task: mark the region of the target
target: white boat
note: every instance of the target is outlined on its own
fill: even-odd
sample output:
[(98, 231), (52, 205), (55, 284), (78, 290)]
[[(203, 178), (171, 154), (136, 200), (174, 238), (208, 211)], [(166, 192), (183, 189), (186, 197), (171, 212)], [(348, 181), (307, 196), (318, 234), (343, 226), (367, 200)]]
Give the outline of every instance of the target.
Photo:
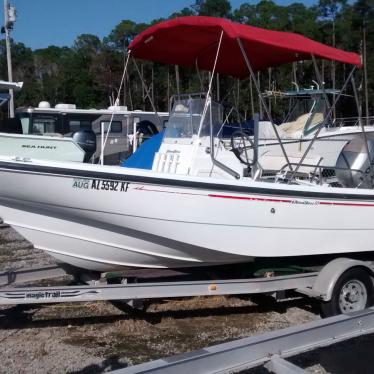
[(37, 159), (43, 159), (61, 161), (83, 162), (85, 158), (86, 153), (78, 143), (71, 137), (41, 136), (6, 133), (0, 133), (0, 151), (2, 155), (13, 156), (14, 158)]
[[(250, 171), (231, 151), (227, 150), (217, 136), (222, 122), (221, 106), (213, 102), (210, 89), (205, 97), (184, 96), (176, 99), (162, 144), (154, 158), (152, 170), (133, 169), (107, 166), (32, 160), (20, 161), (4, 156), (0, 158), (0, 216), (33, 244), (62, 261), (83, 268), (102, 272), (129, 267), (168, 268), (215, 265), (250, 261), (259, 257), (280, 257), (346, 253), (372, 251), (374, 195), (373, 188), (362, 188), (370, 184), (370, 176), (364, 171), (337, 167), (337, 178), (343, 186), (346, 175), (356, 178), (359, 188), (341, 187), (324, 181), (320, 165), (304, 165), (304, 161), (309, 160), (307, 152), (294, 168), (288, 159), (289, 170), (270, 181), (260, 178), (254, 164)], [(361, 66), (359, 56), (322, 45), (294, 34), (273, 32), (236, 24), (226, 20), (206, 17), (184, 17), (155, 25), (138, 36), (130, 46), (131, 55), (156, 61), (196, 66), (216, 72), (242, 77), (246, 72), (314, 56)], [(251, 54), (254, 45), (259, 51), (270, 50), (259, 60)], [(227, 48), (229, 53), (221, 56), (221, 49)], [(364, 155), (361, 149), (354, 161)]]
[[(89, 135), (85, 134), (85, 139), (82, 139), (82, 134), (74, 139), (71, 136), (64, 138), (62, 134), (54, 133), (45, 134), (48, 136), (34, 135), (30, 135), (28, 129), (24, 130), (24, 126), (21, 119), (17, 118), (6, 118), (0, 120), (0, 151), (2, 155), (20, 159), (28, 159), (32, 158), (41, 159), (46, 159), (60, 161), (68, 161), (79, 162), (88, 161), (96, 150), (96, 139), (91, 139)], [(23, 86), (23, 82), (16, 82), (0, 81), (0, 90), (12, 89), (13, 90), (21, 90)], [(0, 106), (8, 102), (11, 96), (5, 94), (1, 99)]]
[[(284, 99), (290, 100), (290, 109), (285, 118), (276, 128), (287, 155), (300, 158), (313, 140), (313, 148), (309, 151), (309, 156), (317, 157), (321, 159), (320, 165), (325, 166), (335, 165), (344, 147), (353, 139), (362, 133), (362, 128), (357, 117), (326, 119), (326, 125), (319, 129), (320, 124), (325, 120), (328, 109), (323, 95), (328, 95), (330, 99), (339, 94), (339, 90), (324, 89), (299, 89), (295, 91), (279, 92), (267, 92), (265, 98), (275, 96), (278, 101)], [(264, 167), (269, 165), (269, 159), (279, 158), (281, 162), (285, 163), (280, 145), (270, 121), (260, 121), (258, 131), (258, 151), (259, 161)], [(361, 120), (365, 123), (364, 130), (369, 140), (374, 142), (374, 118), (366, 118)], [(248, 157), (250, 162), (253, 158), (253, 144), (246, 143), (246, 156), (242, 148), (242, 158)], [(276, 163), (272, 163), (273, 173), (278, 171)], [(320, 133), (314, 138), (318, 129)]]
[(371, 251), (374, 228), (371, 217), (374, 206), (374, 194), (372, 190), (343, 189), (313, 186), (293, 186), (244, 180), (240, 181), (203, 177), (168, 175), (145, 171), (121, 169), (109, 166), (98, 172), (94, 166), (82, 164), (73, 165), (42, 162), (2, 162), (0, 164), (1, 177), (7, 182), (0, 185), (0, 213), (4, 220), (38, 248), (46, 251), (61, 261), (91, 270), (108, 271), (128, 266), (147, 267), (180, 267), (248, 261), (256, 257), (278, 257)]
[[(168, 119), (168, 113), (162, 112), (156, 113), (137, 110), (129, 111), (126, 106), (114, 105), (104, 109), (80, 109), (74, 104), (59, 103), (52, 107), (48, 101), (41, 101), (37, 107), (21, 107), (16, 109), (15, 118), (0, 119), (0, 153), (5, 156), (11, 156), (18, 158), (52, 160), (56, 161), (95, 162), (101, 161), (106, 164), (117, 165), (126, 159), (136, 148), (138, 144), (162, 130)], [(9, 82), (0, 80), (0, 90), (12, 89), (21, 90), (24, 82)], [(4, 104), (10, 99), (9, 95), (0, 96), (0, 106)], [(121, 92), (119, 90), (116, 104), (118, 104)]]
[(168, 117), (168, 113), (158, 113), (139, 111), (128, 111), (126, 107), (120, 106), (112, 106), (107, 109), (79, 109), (73, 104), (57, 104), (53, 109), (48, 102), (42, 101), (37, 108), (16, 108), (16, 118), (0, 121), (0, 151), (2, 155), (24, 158), (63, 161), (86, 162), (97, 162), (102, 159), (104, 164), (117, 165), (127, 158), (135, 148), (134, 140), (140, 141), (155, 134), (164, 127)]
[[(50, 103), (42, 100), (37, 107), (23, 107), (17, 108), (15, 113), (21, 133), (24, 135), (23, 142), (14, 145), (18, 148), (6, 152), (0, 151), (4, 155), (13, 155), (31, 158), (51, 160), (75, 161), (77, 157), (84, 158), (76, 155), (73, 160), (67, 151), (62, 151), (63, 145), (78, 131), (88, 131), (92, 132), (91, 140), (94, 140), (97, 146), (93, 156), (94, 163), (103, 158), (103, 164), (117, 165), (127, 158), (135, 148), (134, 139), (140, 140), (151, 136), (162, 130), (168, 118), (168, 113), (158, 113), (135, 110), (131, 111), (125, 106), (116, 105), (103, 109), (85, 109), (79, 108), (74, 104), (59, 103), (52, 107)], [(32, 153), (36, 149), (33, 145), (35, 140), (48, 146), (48, 142), (53, 143), (59, 148), (56, 152)], [(0, 132), (0, 150), (6, 145), (7, 139), (4, 139)], [(64, 138), (63, 143), (59, 138)], [(27, 145), (21, 144), (27, 141)]]

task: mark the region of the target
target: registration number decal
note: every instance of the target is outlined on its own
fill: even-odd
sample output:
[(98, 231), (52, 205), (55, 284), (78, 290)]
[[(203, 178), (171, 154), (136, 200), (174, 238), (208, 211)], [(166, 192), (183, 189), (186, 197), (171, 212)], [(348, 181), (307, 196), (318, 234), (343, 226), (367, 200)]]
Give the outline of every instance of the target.
[(84, 179), (74, 179), (72, 187), (77, 189), (92, 190), (112, 191), (117, 192), (127, 192), (129, 187), (129, 182), (121, 182), (109, 180), (97, 179), (88, 180)]

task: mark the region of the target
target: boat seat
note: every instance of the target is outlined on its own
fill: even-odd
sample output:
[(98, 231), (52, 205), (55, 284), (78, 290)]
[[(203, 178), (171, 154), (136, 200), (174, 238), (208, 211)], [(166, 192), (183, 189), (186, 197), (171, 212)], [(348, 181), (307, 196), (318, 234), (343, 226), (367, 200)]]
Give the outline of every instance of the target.
[[(282, 123), (284, 124), (279, 125), (279, 127), (282, 131), (283, 132), (287, 134), (293, 134), (300, 131), (304, 130), (305, 126), (307, 125), (308, 121), (311, 116), (309, 112), (298, 117), (295, 121), (288, 122)], [(322, 122), (324, 118), (323, 113), (314, 113), (314, 114), (311, 121), (309, 125), (309, 127), (313, 127)]]
[[(290, 169), (284, 156), (278, 153), (268, 151), (259, 157), (258, 162), (261, 169), (265, 172), (277, 172), (281, 170), (286, 172), (291, 170)], [(321, 162), (323, 158), (318, 155), (307, 155), (303, 162), (303, 166), (300, 166), (297, 174), (303, 175), (313, 173), (318, 173), (318, 166)], [(301, 160), (303, 156), (303, 153), (295, 153), (287, 155), (289, 160), (291, 164), (298, 164)], [(304, 166), (309, 165), (311, 166)]]

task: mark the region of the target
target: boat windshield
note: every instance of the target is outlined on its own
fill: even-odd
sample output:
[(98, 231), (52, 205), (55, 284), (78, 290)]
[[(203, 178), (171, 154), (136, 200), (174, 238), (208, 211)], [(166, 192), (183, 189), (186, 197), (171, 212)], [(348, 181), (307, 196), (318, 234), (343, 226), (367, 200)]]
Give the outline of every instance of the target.
[(199, 136), (201, 137), (210, 135), (210, 124), (212, 121), (213, 127), (213, 135), (217, 136), (223, 121), (223, 109), (221, 104), (211, 101), (205, 114), (204, 119), (201, 124), (202, 117), (203, 117), (206, 100), (205, 98), (187, 98), (175, 100), (173, 108), (170, 115), (168, 125), (165, 131), (165, 138), (191, 138), (194, 136)]
[(304, 131), (304, 135), (308, 135), (315, 131), (323, 121), (326, 115), (326, 103), (322, 98), (318, 98), (315, 102), (309, 116), (307, 123), (305, 124)]

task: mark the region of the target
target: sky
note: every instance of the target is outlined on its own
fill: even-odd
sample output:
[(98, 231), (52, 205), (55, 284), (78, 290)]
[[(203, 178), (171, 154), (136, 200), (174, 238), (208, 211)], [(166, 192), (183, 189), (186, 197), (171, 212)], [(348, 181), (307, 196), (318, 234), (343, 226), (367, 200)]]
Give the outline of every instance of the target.
[[(12, 36), (16, 42), (21, 42), (32, 49), (45, 48), (50, 45), (65, 46), (71, 46), (78, 35), (83, 34), (94, 34), (101, 38), (108, 35), (119, 22), (124, 19), (130, 19), (137, 23), (150, 21), (162, 17), (167, 17), (171, 14), (195, 3), (195, 0), (9, 0), (10, 4), (16, 7), (17, 19)], [(243, 3), (254, 1), (245, 0), (231, 0), (232, 9), (238, 8)], [(0, 25), (4, 24), (3, 6), (0, 0)], [(291, 4), (292, 0), (274, 0), (281, 5)], [(310, 5), (314, 0), (297, 1)]]

